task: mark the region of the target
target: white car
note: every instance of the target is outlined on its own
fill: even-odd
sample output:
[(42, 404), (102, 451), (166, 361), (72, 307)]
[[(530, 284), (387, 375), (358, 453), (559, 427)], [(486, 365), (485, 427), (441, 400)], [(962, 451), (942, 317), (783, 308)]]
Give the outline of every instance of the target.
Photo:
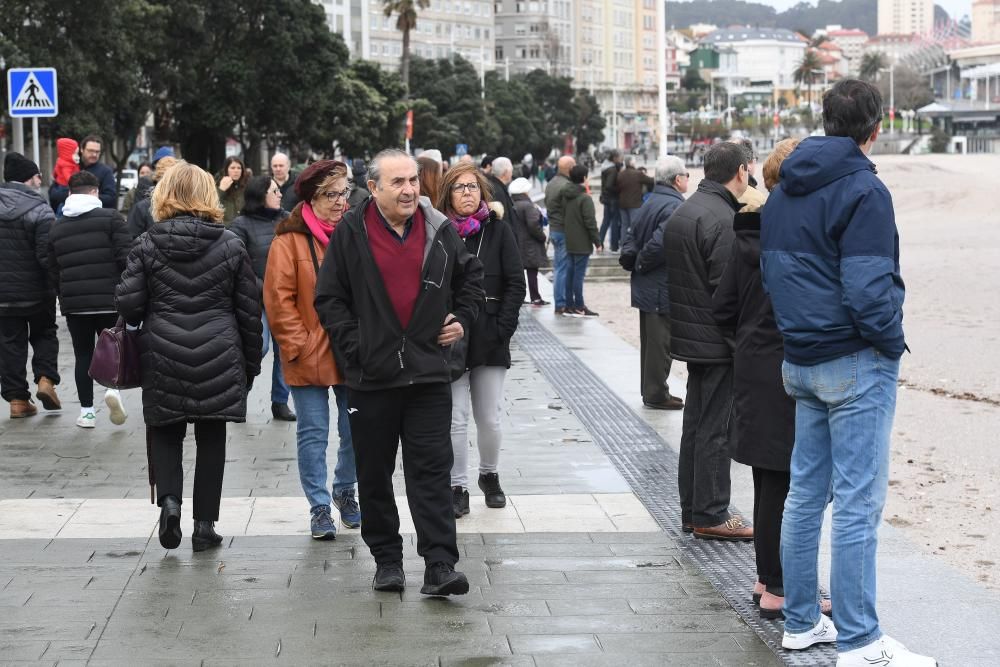
[(136, 170), (132, 169), (123, 169), (121, 172), (120, 184), (119, 189), (119, 194), (124, 194), (135, 187), (136, 187), (138, 180), (138, 175)]

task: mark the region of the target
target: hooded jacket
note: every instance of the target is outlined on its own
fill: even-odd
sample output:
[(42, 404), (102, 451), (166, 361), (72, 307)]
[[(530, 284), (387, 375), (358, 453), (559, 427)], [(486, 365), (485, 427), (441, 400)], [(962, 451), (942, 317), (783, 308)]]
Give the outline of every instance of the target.
[(21, 183), (2, 183), (0, 187), (0, 311), (34, 307), (53, 298), (53, 294), (48, 277), (48, 238), (55, 216), (52, 209), (39, 192)]
[(289, 213), (281, 209), (262, 209), (253, 214), (242, 214), (234, 219), (230, 228), (243, 242), (249, 254), (255, 275), (260, 279), (264, 279), (270, 248), (275, 237), (277, 228), (281, 221), (287, 217)]
[(144, 418), (147, 425), (161, 426), (173, 423), (214, 420), (245, 422), (248, 379), (259, 374), (262, 349), (262, 326), (258, 284), (241, 240), (222, 226), (185, 215), (157, 223), (132, 246), (116, 295), (117, 310), (129, 325), (142, 323), (140, 338)]
[(777, 322), (785, 342), (785, 360), (798, 365), (814, 365), (873, 347), (892, 359), (899, 359), (905, 348), (902, 307), (905, 291), (899, 268), (899, 243), (891, 195), (876, 174), (875, 167), (852, 139), (843, 137), (810, 137), (804, 140), (781, 165), (781, 185), (772, 192), (762, 212), (762, 266), (764, 286), (771, 298)]
[(444, 215), (432, 208), (429, 199), (421, 197), (419, 202), (425, 221), (426, 240), (421, 271), (422, 284), (408, 325), (404, 330), (394, 310), (369, 244), (364, 216), (368, 207), (376, 205), (373, 197), (356, 209), (350, 210), (334, 231), (320, 270), (316, 292), (315, 306), (321, 322), (330, 336), (339, 367), (349, 388), (361, 391), (373, 391), (425, 383), (450, 382), (450, 349), (437, 345), (437, 338), (448, 314), (454, 314), (467, 334), (471, 331), (484, 298), (482, 264), (471, 254)]
[(121, 214), (114, 210), (102, 208), (98, 196), (75, 194), (67, 197), (62, 216), (56, 220), (50, 231), (48, 256), (50, 279), (58, 294), (63, 314), (103, 313), (115, 313), (115, 289), (124, 270), (132, 239)]
[(680, 361), (699, 364), (731, 364), (730, 342), (713, 317), (712, 298), (728, 262), (734, 237), (732, 223), (736, 210), (742, 206), (725, 185), (705, 179), (700, 182), (697, 191), (674, 211), (666, 227), (663, 240), (669, 284), (671, 327), (671, 356)]
[(600, 238), (596, 221), (595, 205), (591, 196), (585, 192), (584, 186), (570, 183), (562, 189), (563, 212), (562, 213), (563, 231), (565, 235), (565, 245), (567, 253), (590, 255), (596, 245), (600, 245)]
[(319, 264), (324, 261), (324, 249), (309, 230), (301, 214), (303, 203), (295, 205), (291, 215), (272, 228), (273, 240), (267, 240), (271, 251), (266, 255), (267, 271), (262, 273), (264, 278), (263, 299), (271, 333), (277, 342), (285, 381), (289, 386), (310, 386), (327, 387), (341, 384), (343, 379), (335, 360), (330, 339), (320, 322), (314, 304), (317, 280), (317, 272), (313, 260), (313, 251)]
[(52, 177), (52, 183), (49, 189), (48, 194), (50, 204), (57, 215), (61, 215), (61, 208), (69, 194), (68, 182), (70, 177), (81, 170), (74, 158), (78, 152), (78, 143), (74, 140), (66, 137), (57, 139), (56, 143), (57, 151), (57, 158)]
[(623, 268), (631, 272), (631, 305), (644, 313), (669, 314), (668, 278), (663, 247), (663, 237), (668, 220), (673, 213), (685, 200), (679, 191), (668, 185), (656, 184), (647, 201), (642, 205), (624, 239), (619, 262)]

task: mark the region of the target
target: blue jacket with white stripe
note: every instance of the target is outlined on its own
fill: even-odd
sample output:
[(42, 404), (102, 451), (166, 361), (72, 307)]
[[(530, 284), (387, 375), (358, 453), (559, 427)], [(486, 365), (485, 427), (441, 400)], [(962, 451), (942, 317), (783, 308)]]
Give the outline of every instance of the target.
[(899, 244), (891, 195), (876, 174), (875, 167), (852, 139), (843, 137), (810, 137), (804, 140), (782, 164), (780, 187), (774, 189), (762, 211), (761, 264), (764, 285), (771, 298), (778, 326), (784, 338), (785, 359), (792, 364), (811, 366), (872, 347), (896, 360), (905, 349), (902, 306), (905, 292), (899, 265)]

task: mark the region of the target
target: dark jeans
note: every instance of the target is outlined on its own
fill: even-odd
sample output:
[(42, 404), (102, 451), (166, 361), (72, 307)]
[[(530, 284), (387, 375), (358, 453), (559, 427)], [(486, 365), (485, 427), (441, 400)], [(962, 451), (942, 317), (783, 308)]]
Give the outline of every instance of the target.
[(585, 306), (583, 295), (583, 286), (589, 260), (589, 254), (573, 253), (567, 253), (566, 302), (566, 310), (582, 310)]
[(679, 475), (678, 480), (683, 522), (692, 522), (695, 527), (711, 527), (722, 523), (730, 518), (729, 507), (731, 484), (730, 474), (731, 452), (729, 430), (733, 401), (731, 364), (701, 364), (687, 363), (688, 376), (679, 459)]
[(94, 392), (92, 379), (89, 375), (89, 367), (91, 363), (96, 342), (96, 338), (103, 329), (112, 328), (117, 322), (118, 316), (115, 312), (94, 314), (66, 315), (66, 324), (71, 337), (75, 359), (75, 381), (81, 408), (93, 407)]
[[(217, 521), (219, 516), (226, 450), (226, 421), (198, 421), (193, 424), (196, 443), (196, 458), (193, 497), (193, 519), (205, 521)], [(167, 496), (175, 496), (179, 501), (182, 497), (184, 473), (182, 461), (183, 457), (183, 443), (187, 430), (187, 423), (182, 422), (163, 426), (147, 426), (147, 433), (150, 438), (158, 504)]]
[(754, 497), (753, 522), (754, 526), (754, 544), (758, 577), (758, 581), (766, 585), (768, 591), (774, 595), (783, 596), (783, 576), (780, 555), (780, 536), (785, 501), (789, 488), (791, 474), (787, 471), (776, 471), (753, 467)]
[(29, 343), (32, 349), (32, 368), (35, 384), (43, 376), (49, 378), (55, 384), (59, 384), (57, 327), (55, 316), (55, 299), (31, 308), (0, 311), (0, 396), (9, 402), (13, 400), (28, 400), (31, 396), (27, 380), (26, 367)]
[(530, 298), (531, 301), (542, 300), (538, 289), (538, 268), (526, 268), (525, 271)]
[(455, 564), (459, 561), (450, 481), (453, 456), (450, 435), (452, 404), (451, 386), (447, 383), (435, 383), (372, 391), (349, 390), (350, 426), (354, 442), (360, 507), (364, 518), (360, 531), (377, 564), (402, 560), (403, 551), (398, 512), (394, 497), (392, 478), (396, 465), (397, 447), (402, 443), (403, 468), (407, 498), (417, 535), (417, 552), (429, 564), (440, 562)]
[(639, 311), (640, 333), (640, 356), (641, 360), (640, 373), (641, 392), (644, 403), (663, 403), (669, 398), (667, 382), (672, 362), (670, 354), (670, 315)]
[(621, 208), (619, 213), (620, 221), (620, 230), (621, 238), (624, 239), (631, 229), (633, 218), (637, 217), (639, 209), (635, 208)]
[(610, 229), (610, 250), (615, 251), (619, 250), (621, 235), (621, 220), (619, 204), (617, 199), (608, 199), (603, 204), (604, 210), (602, 222), (599, 231), (599, 235), (601, 240), (601, 244), (604, 245), (606, 235)]

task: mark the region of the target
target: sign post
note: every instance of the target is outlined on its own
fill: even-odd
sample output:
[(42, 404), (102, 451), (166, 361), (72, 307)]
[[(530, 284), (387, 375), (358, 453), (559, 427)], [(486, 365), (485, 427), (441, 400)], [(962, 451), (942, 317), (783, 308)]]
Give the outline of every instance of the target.
[(58, 115), (57, 78), (56, 69), (40, 67), (38, 68), (12, 68), (7, 70), (8, 82), (8, 106), (9, 114), (16, 123), (15, 138), (19, 133), (21, 137), (20, 147), (23, 152), (23, 128), (21, 118), (32, 118), (33, 157), (37, 166), (40, 160), (40, 140), (38, 122), (38, 117), (54, 117)]

